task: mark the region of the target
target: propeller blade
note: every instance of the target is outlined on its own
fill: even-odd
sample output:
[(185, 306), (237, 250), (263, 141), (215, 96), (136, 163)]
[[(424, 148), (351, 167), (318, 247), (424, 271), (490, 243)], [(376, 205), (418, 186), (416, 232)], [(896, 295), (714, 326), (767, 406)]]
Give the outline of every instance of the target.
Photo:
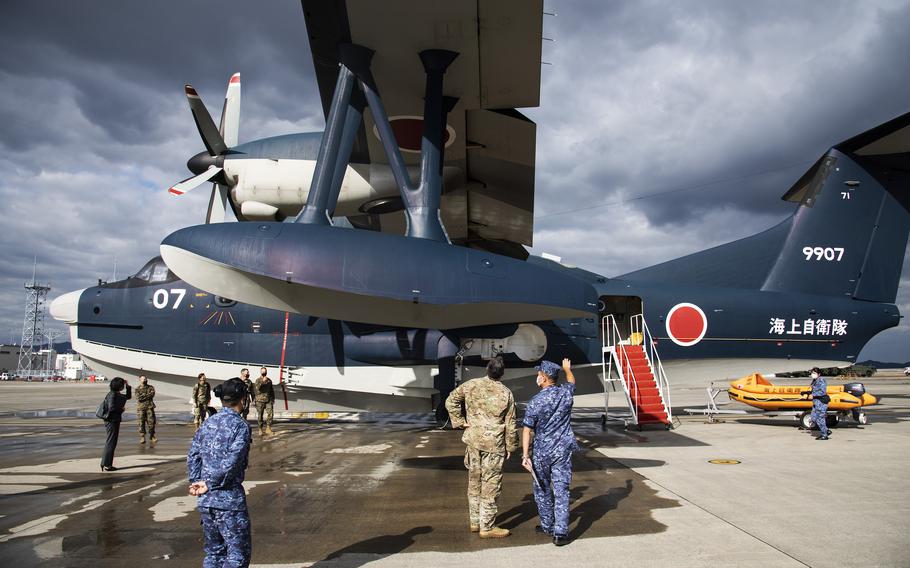
[(169, 193), (173, 195), (180, 196), (204, 183), (222, 171), (221, 167), (212, 166), (209, 169), (202, 173), (182, 181), (169, 188)]
[(240, 73), (235, 73), (230, 79), (227, 89), (223, 108), (221, 116), (221, 121), (219, 130), (222, 136), (225, 145), (229, 148), (236, 146), (238, 142), (240, 113), (241, 91)]
[(204, 104), (196, 91), (191, 85), (187, 84), (185, 88), (186, 95), (195, 121), (199, 132), (210, 155), (215, 156), (223, 155), (227, 151), (227, 147), (223, 139)]
[(225, 209), (228, 196), (228, 187), (214, 182), (212, 189), (206, 220), (206, 224), (213, 223), (220, 223), (225, 221)]

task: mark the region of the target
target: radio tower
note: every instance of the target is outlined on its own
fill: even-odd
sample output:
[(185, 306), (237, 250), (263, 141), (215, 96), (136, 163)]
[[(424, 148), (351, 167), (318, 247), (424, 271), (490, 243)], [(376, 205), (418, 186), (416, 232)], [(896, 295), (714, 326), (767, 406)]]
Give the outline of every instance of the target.
[(27, 294), (25, 314), (18, 363), (17, 376), (22, 377), (40, 376), (44, 374), (44, 365), (39, 351), (45, 335), (44, 328), (44, 320), (47, 295), (50, 290), (50, 286), (38, 284), (36, 280), (36, 261), (34, 262), (32, 282), (24, 284)]

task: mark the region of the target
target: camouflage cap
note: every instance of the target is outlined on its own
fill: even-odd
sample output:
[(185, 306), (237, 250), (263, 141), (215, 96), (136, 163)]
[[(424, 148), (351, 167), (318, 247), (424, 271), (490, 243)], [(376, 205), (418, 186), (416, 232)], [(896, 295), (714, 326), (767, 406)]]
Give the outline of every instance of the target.
[(561, 367), (555, 363), (547, 360), (542, 360), (539, 365), (535, 367), (535, 370), (541, 371), (549, 377), (554, 379), (558, 378), (559, 372)]

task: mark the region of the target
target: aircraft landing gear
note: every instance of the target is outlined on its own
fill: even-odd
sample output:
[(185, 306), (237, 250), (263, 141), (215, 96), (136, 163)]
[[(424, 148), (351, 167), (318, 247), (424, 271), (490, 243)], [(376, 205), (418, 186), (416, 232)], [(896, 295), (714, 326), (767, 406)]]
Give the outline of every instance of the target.
[(868, 417), (866, 413), (859, 409), (852, 409), (851, 414), (852, 412), (852, 417), (854, 421), (861, 425), (866, 425), (868, 422)]

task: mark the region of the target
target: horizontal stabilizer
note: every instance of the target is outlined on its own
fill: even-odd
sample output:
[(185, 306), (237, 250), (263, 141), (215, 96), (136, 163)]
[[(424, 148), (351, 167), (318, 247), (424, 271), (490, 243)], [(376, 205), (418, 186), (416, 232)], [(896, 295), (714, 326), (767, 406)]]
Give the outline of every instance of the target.
[[(851, 154), (859, 158), (879, 159), (880, 163), (894, 169), (910, 170), (910, 117), (910, 112), (902, 115), (835, 145), (832, 148), (846, 154)], [(818, 192), (818, 187), (810, 187), (813, 182), (826, 177), (826, 172), (822, 171), (825, 167), (827, 153), (818, 159), (791, 187), (782, 197), (782, 200), (801, 203), (806, 195), (813, 195)], [(894, 195), (903, 203), (907, 202), (899, 192)], [(891, 190), (890, 184), (885, 183), (887, 189)]]
[(889, 121), (838, 144), (833, 147), (841, 152), (855, 154), (859, 156), (878, 156), (910, 153), (910, 112)]
[(182, 181), (169, 188), (169, 193), (173, 195), (180, 196), (206, 182), (221, 172), (223, 168), (212, 166), (207, 170), (200, 174)]

